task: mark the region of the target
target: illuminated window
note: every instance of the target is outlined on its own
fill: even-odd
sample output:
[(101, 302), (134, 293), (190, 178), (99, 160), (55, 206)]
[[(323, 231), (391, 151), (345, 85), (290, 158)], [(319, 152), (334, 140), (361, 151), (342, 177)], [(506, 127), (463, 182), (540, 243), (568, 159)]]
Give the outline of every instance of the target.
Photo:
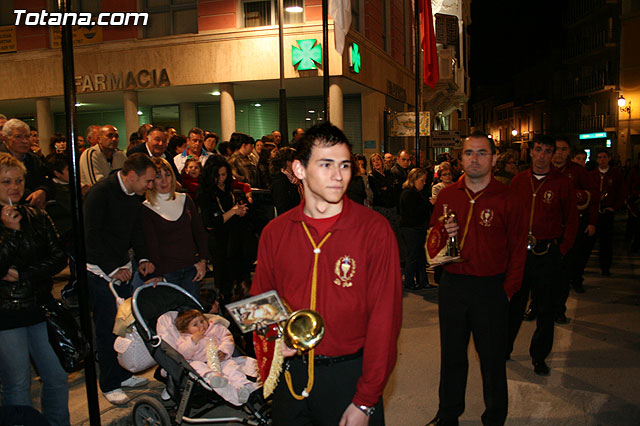
[[(278, 25), (278, 0), (242, 0), (242, 11), (243, 27), (252, 27)], [(283, 0), (284, 14), (284, 24), (300, 23), (304, 22), (304, 0)]]
[(148, 38), (179, 34), (198, 33), (197, 14), (197, 0), (143, 0), (143, 10), (149, 13), (149, 24), (144, 27), (144, 38)]

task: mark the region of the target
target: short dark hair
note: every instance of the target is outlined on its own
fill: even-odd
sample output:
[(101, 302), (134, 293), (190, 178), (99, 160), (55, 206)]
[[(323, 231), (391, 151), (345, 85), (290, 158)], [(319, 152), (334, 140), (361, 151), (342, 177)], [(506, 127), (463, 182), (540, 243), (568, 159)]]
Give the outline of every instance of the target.
[(55, 170), (59, 173), (63, 173), (64, 169), (68, 167), (68, 163), (67, 158), (65, 154), (55, 154), (47, 156), (46, 160), (46, 164), (52, 175)]
[(239, 132), (234, 132), (231, 136), (229, 142), (230, 147), (233, 152), (237, 151), (242, 145), (249, 144), (254, 144), (254, 139), (250, 136), (246, 134)]
[(532, 148), (536, 143), (539, 144), (548, 146), (552, 147), (554, 151), (556, 146), (555, 143), (555, 139), (547, 135), (542, 134), (534, 136), (531, 146)]
[[(284, 147), (278, 149), (276, 154), (274, 158), (270, 161), (269, 165), (270, 173), (272, 174), (276, 174), (280, 173), (281, 169), (286, 168), (286, 162), (288, 161), (293, 162), (296, 157), (296, 150), (290, 147)], [(308, 157), (307, 160), (308, 163)]]
[(224, 156), (227, 155), (228, 155), (228, 150), (230, 149), (230, 145), (229, 141), (224, 141), (220, 143), (219, 143), (216, 148), (219, 153)]
[(146, 171), (146, 170), (150, 168), (155, 170), (155, 165), (149, 156), (145, 153), (134, 153), (129, 155), (125, 161), (122, 168), (122, 175), (128, 175), (132, 170), (139, 176), (143, 175)]
[(159, 131), (165, 133), (166, 131), (164, 127), (163, 126), (155, 125), (148, 130), (147, 135), (147, 136), (151, 134), (151, 133), (155, 131)]
[(219, 140), (219, 136), (214, 132), (206, 132), (204, 138), (205, 140), (209, 138), (213, 138), (216, 140), (216, 144)]
[(298, 143), (297, 148), (296, 157), (306, 169), (314, 146), (330, 147), (341, 144), (345, 144), (351, 154), (351, 146), (345, 134), (340, 129), (329, 122), (323, 122), (323, 123), (315, 125), (308, 129)]
[(587, 156), (587, 154), (585, 150), (583, 149), (580, 149), (576, 150), (572, 153), (571, 158), (575, 158), (577, 156), (582, 154), (583, 155)]
[(596, 156), (601, 153), (605, 153), (610, 159), (611, 157), (609, 150), (602, 148), (601, 148), (596, 151)]
[(472, 138), (482, 138), (487, 139), (490, 145), (491, 153), (496, 155), (497, 151), (495, 143), (492, 138), (489, 138), (487, 134), (479, 130), (474, 130), (467, 138), (467, 139)]
[(63, 133), (57, 132), (51, 136), (50, 141), (50, 145), (49, 145), (51, 152), (55, 152), (55, 144), (58, 142), (65, 142), (66, 144), (67, 140), (66, 135), (63, 134)]
[(188, 137), (190, 137), (190, 134), (193, 133), (197, 134), (204, 137), (204, 131), (201, 129), (197, 127), (192, 127), (187, 134)]

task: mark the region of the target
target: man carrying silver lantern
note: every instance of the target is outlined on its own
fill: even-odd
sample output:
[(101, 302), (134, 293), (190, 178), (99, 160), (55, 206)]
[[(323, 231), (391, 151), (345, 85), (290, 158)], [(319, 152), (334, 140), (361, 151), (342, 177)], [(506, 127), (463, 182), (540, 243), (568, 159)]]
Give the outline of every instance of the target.
[[(508, 187), (492, 177), (491, 172), (496, 163), (496, 149), (493, 141), (481, 132), (475, 132), (463, 141), (462, 164), (465, 173), (457, 182), (443, 189), (438, 195), (431, 221), (433, 229), (442, 228), (442, 220), (449, 238), (456, 237), (461, 260), (445, 264), (439, 287), (439, 314), (441, 345), (441, 366), (438, 413), (429, 425), (458, 425), (458, 417), (464, 412), (468, 364), (467, 356), (469, 339), (472, 332), (480, 363), (486, 409), (482, 416), (483, 425), (503, 425), (506, 419), (508, 401), (505, 362), (506, 353), (508, 300), (519, 288), (524, 268), (526, 253), (526, 237), (522, 204), (515, 201)], [(430, 231), (429, 245), (433, 239)], [(451, 257), (459, 253), (448, 253)]]
[[(324, 339), (311, 351), (300, 355), (278, 341), (276, 345), (257, 335), (254, 340), (262, 372), (265, 361), (271, 363), (268, 374), (262, 373), (266, 391), (271, 390), (274, 381), (272, 417), (274, 424), (291, 426), (328, 424), (344, 426), (384, 425), (381, 395), (397, 358), (397, 340), (401, 324), (401, 302), (402, 294), (400, 265), (395, 235), (384, 217), (350, 200), (344, 195), (351, 177), (351, 148), (343, 132), (328, 122), (310, 128), (299, 142), (297, 156), (292, 169), (304, 187), (304, 200), (300, 205), (270, 222), (262, 233), (259, 246), (257, 267), (251, 293), (255, 295), (274, 289), (294, 310), (313, 309), (325, 319)], [(271, 343), (274, 356), (267, 361), (259, 354)]]

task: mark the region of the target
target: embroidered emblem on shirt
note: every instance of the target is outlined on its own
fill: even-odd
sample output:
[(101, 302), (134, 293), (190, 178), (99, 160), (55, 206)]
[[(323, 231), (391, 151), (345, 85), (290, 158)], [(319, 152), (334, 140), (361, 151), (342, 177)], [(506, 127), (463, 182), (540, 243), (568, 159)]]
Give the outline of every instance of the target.
[(339, 277), (333, 280), (334, 284), (343, 287), (350, 287), (354, 284), (350, 281), (354, 275), (356, 271), (356, 264), (355, 260), (348, 256), (343, 256), (336, 261), (334, 273)]
[(494, 215), (493, 211), (490, 209), (485, 209), (480, 212), (480, 216), (481, 222), (480, 220), (481, 225), (485, 226), (486, 227), (490, 227), (493, 219)]
[(548, 204), (550, 204), (552, 201), (554, 197), (554, 192), (550, 190), (549, 190), (545, 192), (543, 196), (543, 201)]

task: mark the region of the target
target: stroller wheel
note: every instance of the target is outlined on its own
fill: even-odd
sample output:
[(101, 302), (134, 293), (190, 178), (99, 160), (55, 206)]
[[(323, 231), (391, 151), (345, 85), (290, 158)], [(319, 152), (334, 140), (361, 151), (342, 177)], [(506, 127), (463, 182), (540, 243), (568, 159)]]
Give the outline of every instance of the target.
[(132, 414), (134, 426), (171, 426), (171, 419), (166, 409), (162, 404), (162, 403), (155, 398), (150, 396), (143, 396), (134, 405)]

